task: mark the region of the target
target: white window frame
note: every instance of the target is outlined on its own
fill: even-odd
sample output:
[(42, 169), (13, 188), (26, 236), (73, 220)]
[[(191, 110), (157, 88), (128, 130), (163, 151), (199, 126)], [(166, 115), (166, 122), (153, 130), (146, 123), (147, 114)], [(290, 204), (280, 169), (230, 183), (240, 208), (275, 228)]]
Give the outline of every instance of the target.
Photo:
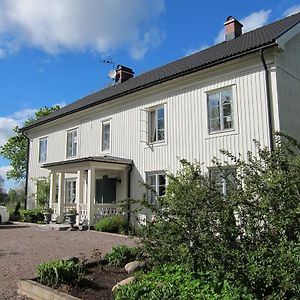
[[(104, 120), (106, 121), (102, 121), (101, 126), (101, 151), (107, 153), (111, 152), (111, 129), (112, 131), (111, 124), (111, 120)], [(105, 135), (104, 129), (108, 124), (109, 126), (109, 136), (108, 147), (106, 148), (104, 148), (105, 143), (104, 142), (104, 137), (105, 139), (104, 133)]]
[[(73, 129), (68, 129), (66, 132), (66, 158), (73, 158), (78, 156), (79, 148), (79, 132), (78, 128), (71, 128)], [(76, 148), (74, 146), (74, 141), (72, 141), (72, 148), (71, 153), (69, 153), (68, 142), (69, 134), (75, 133), (73, 132), (76, 132)], [(76, 149), (76, 153), (75, 153), (74, 149)]]
[[(211, 134), (221, 133), (223, 132), (232, 131), (235, 129), (234, 110), (233, 100), (234, 96), (234, 92), (232, 86), (228, 86), (212, 91), (208, 91), (206, 96), (207, 98), (207, 113), (208, 133)], [(219, 104), (213, 107), (219, 107), (219, 113), (218, 118), (211, 118), (211, 113), (210, 96), (215, 94), (219, 94)], [(224, 116), (224, 109), (222, 99), (222, 92), (226, 92), (224, 91), (230, 91), (231, 96), (230, 107), (230, 116)], [(212, 130), (211, 125), (211, 120), (213, 120), (214, 119), (219, 119), (220, 121), (220, 125), (218, 129)], [(224, 128), (225, 120), (225, 118), (231, 118), (230, 123), (231, 121), (231, 125), (230, 128)]]
[[(39, 163), (45, 163), (47, 161), (48, 155), (48, 137), (41, 137), (43, 138), (39, 138)], [(42, 148), (42, 142), (46, 142), (46, 147), (45, 144)], [(42, 158), (42, 151), (45, 151), (45, 153)]]
[[(159, 189), (161, 186), (164, 186), (164, 189), (166, 189), (167, 183), (167, 179), (166, 172), (164, 171), (159, 171), (155, 172), (146, 172), (146, 184), (154, 190), (152, 191), (148, 191), (148, 202), (151, 204), (155, 204), (156, 202), (156, 196), (160, 197), (164, 195), (162, 195), (160, 194)], [(159, 181), (159, 176), (164, 176), (165, 178), (165, 184), (160, 186)], [(151, 177), (155, 177), (155, 183), (153, 186), (150, 181), (149, 183), (149, 178)]]
[[(77, 183), (75, 178), (68, 178), (70, 179), (66, 179), (65, 184), (65, 204), (72, 204), (76, 203), (76, 193)], [(70, 185), (70, 187), (67, 186)]]
[[(165, 105), (160, 105), (158, 106), (152, 107), (148, 109), (147, 108), (148, 117), (147, 115), (148, 121), (148, 135), (147, 139), (149, 144), (160, 143), (162, 143), (166, 141), (166, 109)], [(160, 110), (163, 109), (164, 116), (163, 119), (163, 137), (162, 139), (158, 139), (159, 135), (159, 130), (158, 121), (159, 123), (158, 115), (158, 111)], [(153, 113), (154, 114), (154, 118), (152, 118)]]

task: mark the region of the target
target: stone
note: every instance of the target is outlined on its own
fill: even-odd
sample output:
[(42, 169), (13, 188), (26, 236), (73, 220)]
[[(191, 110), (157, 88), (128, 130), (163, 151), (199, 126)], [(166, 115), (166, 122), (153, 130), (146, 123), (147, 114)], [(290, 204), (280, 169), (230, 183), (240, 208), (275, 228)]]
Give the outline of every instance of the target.
[(125, 269), (128, 273), (132, 273), (141, 269), (145, 266), (145, 262), (143, 261), (134, 261), (130, 262), (125, 265)]
[(112, 292), (116, 289), (121, 286), (127, 285), (133, 282), (134, 282), (135, 278), (135, 276), (134, 276), (127, 278), (121, 281), (114, 286), (113, 285)]

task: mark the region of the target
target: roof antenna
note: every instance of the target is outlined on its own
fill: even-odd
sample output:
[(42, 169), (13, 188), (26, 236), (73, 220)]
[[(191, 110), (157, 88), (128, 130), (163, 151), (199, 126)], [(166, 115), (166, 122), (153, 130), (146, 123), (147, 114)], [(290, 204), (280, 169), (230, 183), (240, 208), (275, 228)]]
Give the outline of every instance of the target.
[(113, 83), (112, 82), (113, 86), (116, 82), (116, 73), (117, 75), (115, 68), (115, 63), (112, 59), (112, 58), (108, 57), (110, 58), (104, 59), (103, 58), (102, 63), (107, 64), (113, 65), (112, 66), (112, 71), (111, 69), (108, 73), (108, 78), (110, 78), (111, 79)]

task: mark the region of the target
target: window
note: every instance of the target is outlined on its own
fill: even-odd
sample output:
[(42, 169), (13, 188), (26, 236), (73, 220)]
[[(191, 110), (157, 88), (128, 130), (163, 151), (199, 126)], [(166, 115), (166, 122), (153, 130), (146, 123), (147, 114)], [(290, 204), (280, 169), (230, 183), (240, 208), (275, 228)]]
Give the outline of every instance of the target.
[(232, 104), (232, 89), (228, 88), (220, 91), (208, 94), (208, 117), (209, 125), (208, 123), (210, 133), (220, 131), (228, 130), (233, 128)]
[(166, 179), (166, 175), (163, 173), (159, 173), (155, 174), (147, 174), (146, 177), (146, 183), (151, 187), (151, 191), (149, 191), (148, 198), (149, 203), (154, 204), (157, 196), (163, 196), (165, 193)]
[(210, 170), (210, 177), (215, 183), (220, 193), (224, 194), (225, 195), (231, 190), (235, 187), (236, 169), (237, 168), (231, 167), (229, 168), (218, 169), (216, 168)]
[(66, 153), (68, 158), (77, 156), (78, 146), (78, 134), (77, 129), (72, 129), (74, 130), (69, 130), (67, 133), (67, 153)]
[(102, 151), (109, 151), (110, 149), (110, 122), (106, 122), (102, 123)]
[(164, 141), (165, 139), (165, 114), (164, 107), (159, 107), (157, 108), (149, 111), (148, 114), (148, 121), (149, 127), (148, 134), (149, 134), (148, 138), (148, 142), (153, 142)]
[(46, 137), (44, 138), (40, 138), (39, 141), (39, 162), (42, 163), (47, 161), (47, 154), (48, 138)]
[(76, 201), (76, 180), (67, 180), (66, 183), (66, 192), (65, 203), (75, 203)]

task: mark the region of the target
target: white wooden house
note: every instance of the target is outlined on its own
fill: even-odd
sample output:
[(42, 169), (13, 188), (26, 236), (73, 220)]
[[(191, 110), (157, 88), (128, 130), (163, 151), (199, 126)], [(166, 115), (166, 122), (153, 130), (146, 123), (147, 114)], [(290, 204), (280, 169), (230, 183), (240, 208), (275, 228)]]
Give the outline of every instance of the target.
[(212, 47), (135, 77), (132, 70), (123, 66), (117, 66), (115, 85), (85, 97), (39, 120), (23, 129), (29, 140), (29, 154), (27, 184), (27, 207), (32, 208), (36, 205), (34, 196), (38, 180), (50, 176), (51, 187), (50, 204), (54, 209), (59, 221), (62, 220), (63, 213), (74, 207), (79, 213), (78, 220), (88, 219), (91, 225), (97, 217), (117, 212), (118, 201), (127, 198), (141, 198), (144, 189), (139, 182), (147, 180), (160, 195), (164, 190), (166, 172), (175, 173), (180, 167), (179, 158), (202, 162), (206, 171), (211, 165), (212, 156), (221, 157), (219, 150), (224, 148), (235, 154), (246, 155), (248, 150), (254, 151), (253, 138), (259, 141), (263, 144), (273, 148), (272, 132), (279, 130), (286, 131), (296, 138), (300, 139), (300, 127), (299, 123), (300, 109), (300, 15), (299, 13), (242, 35), (242, 25), (230, 16), (225, 23), (226, 31), (225, 41)]

